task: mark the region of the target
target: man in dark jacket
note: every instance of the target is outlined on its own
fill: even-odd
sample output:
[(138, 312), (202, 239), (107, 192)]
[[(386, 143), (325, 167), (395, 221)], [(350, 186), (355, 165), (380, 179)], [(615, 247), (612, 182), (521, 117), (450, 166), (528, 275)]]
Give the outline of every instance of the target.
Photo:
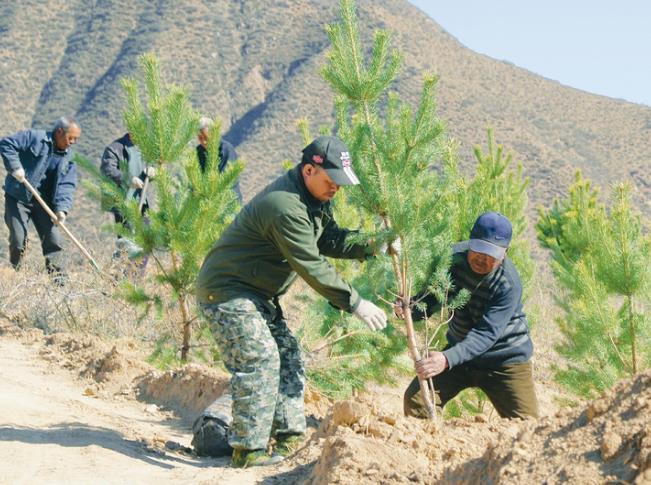
[[(52, 273), (63, 273), (62, 254), (63, 250), (60, 232), (56, 226), (59, 221), (63, 223), (72, 207), (77, 183), (77, 167), (73, 162), (71, 146), (75, 144), (81, 134), (81, 130), (76, 122), (67, 118), (60, 118), (55, 124), (51, 132), (31, 129), (17, 133), (0, 140), (0, 153), (7, 171), (4, 187), (5, 193), (5, 220), (10, 233), (9, 240), (10, 260), (14, 268), (18, 268), (21, 262), (27, 238), (27, 224), (31, 218), (39, 236), (48, 271)], [(35, 187), (45, 201), (56, 214), (57, 222), (52, 220), (23, 184), (25, 180)]]
[[(100, 172), (110, 179), (119, 187), (124, 187), (128, 189), (126, 195), (128, 199), (133, 198), (140, 200), (143, 196), (145, 200), (142, 211), (144, 213), (148, 207), (149, 203), (149, 194), (143, 194), (144, 182), (147, 176), (151, 179), (155, 174), (153, 167), (146, 167), (145, 163), (142, 159), (140, 151), (133, 143), (129, 134), (127, 133), (120, 138), (114, 141), (106, 147), (102, 156), (100, 167)], [(109, 209), (113, 213), (116, 223), (123, 223), (124, 219), (122, 215), (115, 207)], [(123, 169), (127, 170), (123, 174)]]
[[(339, 228), (333, 218), (330, 202), (341, 186), (358, 184), (347, 147), (336, 137), (324, 136), (316, 139), (304, 149), (301, 163), (264, 189), (242, 209), (205, 258), (196, 283), (197, 297), (204, 315), (209, 322), (227, 368), (232, 374), (230, 390), (233, 401), (229, 444), (234, 448), (232, 462), (237, 467), (272, 464), (278, 461), (302, 440), (305, 429), (304, 402), (304, 370), (297, 341), (288, 328), (278, 301), (298, 276), (336, 307), (352, 313), (374, 330), (386, 327), (386, 314), (370, 301), (362, 299), (355, 289), (341, 279), (326, 257), (364, 260), (374, 254), (375, 249), (366, 243), (352, 242), (350, 231)], [(271, 435), (276, 439), (276, 455), (269, 457), (264, 453)]]
[[(494, 211), (479, 216), (472, 229), (469, 240), (455, 246), (452, 265), (450, 271), (455, 292), (465, 289), (470, 292), (470, 300), (461, 308), (456, 310), (449, 324), (447, 335), (448, 344), (443, 352), (433, 351), (416, 364), (417, 374), (423, 379), (432, 379), (441, 407), (465, 388), (478, 387), (484, 391), (501, 417), (520, 418), (539, 415), (533, 381), (531, 360), (533, 347), (525, 314), (522, 307), (522, 287), (518, 272), (506, 253), (512, 237), (511, 223), (506, 217)], [(418, 379), (414, 378), (404, 395), (404, 411), (407, 416), (426, 417)], [(423, 298), (415, 297), (428, 307), (424, 313), (415, 307), (412, 311), (416, 320), (433, 313), (439, 305), (432, 294)], [(403, 313), (398, 306), (395, 311), (399, 316)]]
[[(199, 125), (198, 139), (199, 143), (196, 147), (197, 155), (202, 174), (205, 172), (207, 164), (207, 147), (211, 128), (214, 124), (213, 120), (207, 117), (201, 117)], [(220, 173), (224, 171), (229, 162), (233, 162), (237, 161), (237, 154), (232, 144), (221, 138), (218, 149), (219, 153), (219, 164), (217, 168)], [(232, 188), (241, 204), (242, 202), (242, 196), (238, 180)]]

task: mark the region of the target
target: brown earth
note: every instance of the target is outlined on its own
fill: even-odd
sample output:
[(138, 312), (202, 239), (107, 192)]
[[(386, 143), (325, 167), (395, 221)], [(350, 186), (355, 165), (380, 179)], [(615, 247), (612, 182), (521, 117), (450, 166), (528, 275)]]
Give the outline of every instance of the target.
[[(201, 389), (201, 383), (184, 381), (184, 388), (176, 382), (176, 413), (165, 405), (170, 402), (169, 393), (158, 400), (152, 395), (146, 402), (136, 394), (143, 375), (153, 369), (136, 359), (134, 352), (108, 346), (92, 339), (61, 334), (54, 338), (45, 338), (39, 330), (24, 331), (2, 321), (0, 325), (0, 458), (0, 483), (57, 483), (76, 484), (99, 483), (181, 483), (240, 485), (259, 483), (280, 470), (235, 470), (229, 467), (229, 459), (199, 459), (192, 455), (188, 447), (191, 440), (190, 425), (197, 413), (182, 406), (186, 393), (195, 394)], [(112, 364), (104, 367), (104, 372), (92, 363), (106, 361), (107, 355)], [(214, 376), (209, 370), (204, 370), (205, 376)]]
[[(182, 451), (190, 443), (189, 427), (198, 410), (222, 391), (226, 382), (223, 373), (198, 366), (161, 373), (144, 363), (141, 345), (150, 352), (160, 334), (174, 334), (175, 318), (141, 318), (138, 311), (116, 298), (69, 245), (75, 283), (65, 291), (48, 285), (38, 245), (32, 245), (25, 260), (28, 271), (17, 273), (0, 267), (0, 317), (17, 325), (45, 330), (11, 330), (17, 336), (0, 335), (0, 482), (116, 482), (283, 483), (312, 482), (371, 483), (413, 481), (525, 483), (639, 481), (649, 461), (647, 392), (643, 375), (604, 398), (600, 415), (585, 406), (556, 415), (551, 379), (556, 335), (549, 287), (527, 302), (539, 319), (533, 330), (537, 361), (536, 378), (547, 417), (526, 423), (508, 423), (487, 415), (478, 422), (455, 420), (437, 427), (400, 417), (400, 389), (377, 389), (355, 400), (362, 408), (341, 404), (334, 408), (314, 391), (307, 393), (308, 408), (317, 420), (330, 414), (292, 460), (270, 470), (235, 471), (227, 467), (227, 460), (200, 460)], [(282, 159), (295, 159), (302, 143), (293, 121), (306, 116), (314, 129), (332, 122), (331, 94), (318, 72), (328, 46), (323, 26), (337, 17), (335, 2), (296, 0), (269, 3), (184, 0), (176, 2), (83, 2), (79, 0), (24, 1), (0, 4), (0, 101), (3, 106), (0, 136), (28, 127), (46, 127), (60, 114), (74, 113), (84, 128), (78, 151), (97, 161), (105, 145), (122, 133), (120, 77), (135, 74), (138, 55), (153, 49), (164, 61), (166, 77), (189, 86), (196, 108), (223, 118), (225, 134), (248, 163), (242, 183), (247, 199), (278, 173)], [(651, 138), (651, 108), (582, 92), (468, 50), (430, 19), (403, 0), (359, 1), (363, 38), (379, 27), (392, 31), (394, 44), (404, 55), (403, 71), (395, 87), (405, 100), (415, 101), (424, 69), (441, 75), (438, 96), (441, 116), (447, 120), (450, 135), (459, 141), (463, 168), (472, 167), (471, 147), (485, 139), (485, 126), (494, 126), (497, 140), (513, 150), (531, 179), (531, 200), (543, 204), (565, 190), (576, 167), (603, 185), (626, 177), (636, 183), (638, 202), (651, 197), (648, 166)], [(102, 267), (112, 272), (113, 237), (101, 227), (111, 219), (80, 188), (69, 226), (90, 249)], [(7, 259), (6, 244), (0, 244), (0, 258)], [(6, 228), (0, 224), (0, 239), (6, 239)]]
[(511, 421), (485, 415), (436, 423), (400, 416), (398, 394), (378, 390), (347, 401), (330, 404), (310, 391), (307, 398), (307, 411), (319, 418), (325, 404), (330, 409), (302, 447), (292, 457), (276, 467), (246, 470), (231, 470), (226, 459), (200, 459), (191, 454), (189, 427), (196, 414), (195, 398), (204, 396), (207, 403), (224, 389), (224, 374), (195, 364), (166, 373), (156, 372), (141, 361), (135, 345), (108, 345), (98, 339), (61, 334), (44, 337), (40, 330), (23, 330), (5, 321), (0, 326), (0, 453), (0, 476), (3, 482), (64, 482), (141, 483), (307, 483), (313, 484), (440, 483), (651, 483), (651, 372), (618, 384), (614, 389), (593, 402), (535, 420)]

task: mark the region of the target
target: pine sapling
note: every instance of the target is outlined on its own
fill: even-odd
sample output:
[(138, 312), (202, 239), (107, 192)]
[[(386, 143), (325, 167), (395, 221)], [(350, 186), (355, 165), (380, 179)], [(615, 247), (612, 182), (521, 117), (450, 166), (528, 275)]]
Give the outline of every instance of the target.
[(611, 387), (620, 377), (633, 375), (651, 362), (648, 309), (651, 286), (651, 237), (643, 231), (641, 217), (632, 209), (630, 184), (619, 184), (613, 188), (610, 208), (598, 202), (598, 192), (577, 173), (576, 181), (570, 188), (568, 198), (555, 201), (552, 210), (540, 210), (540, 220), (537, 226), (538, 237), (542, 245), (552, 251), (554, 274), (562, 289), (557, 301), (566, 314), (557, 322), (566, 340), (558, 346), (558, 351), (570, 361), (566, 369), (557, 369), (556, 378), (573, 391), (587, 397)]
[(128, 281), (123, 282), (124, 296), (130, 303), (158, 308), (160, 314), (165, 307), (177, 307), (181, 315), (181, 361), (187, 360), (190, 347), (191, 326), (195, 319), (189, 301), (201, 260), (240, 207), (232, 189), (242, 169), (242, 163), (230, 164), (223, 173), (219, 173), (219, 123), (215, 123), (211, 131), (206, 172), (201, 173), (195, 150), (191, 150), (190, 143), (197, 133), (199, 115), (192, 109), (186, 89), (166, 84), (161, 77), (159, 62), (153, 54), (144, 54), (140, 60), (144, 75), (145, 93), (143, 103), (136, 79), (123, 79), (122, 83), (127, 96), (127, 104), (124, 114), (125, 122), (129, 133), (147, 165), (156, 167), (156, 175), (150, 182), (156, 190), (157, 203), (142, 217), (139, 201), (125, 199), (120, 190), (104, 181), (100, 190), (109, 195), (110, 201), (123, 215), (129, 227), (116, 226), (116, 231), (131, 238), (154, 263), (156, 286), (149, 290)]
[[(396, 95), (386, 93), (398, 74), (400, 56), (389, 48), (390, 36), (386, 31), (375, 31), (370, 61), (365, 60), (359, 35), (354, 1), (340, 0), (341, 22), (329, 26), (327, 30), (332, 46), (322, 73), (337, 95), (336, 110), (339, 133), (351, 148), (361, 183), (360, 189), (350, 191), (352, 200), (380, 223), (375, 235), (378, 243), (399, 239), (402, 247), (401, 255), (391, 253), (391, 277), (385, 272), (386, 290), (391, 284), (403, 307), (408, 345), (412, 359), (419, 362), (421, 355), (411, 313), (411, 299), (416, 289), (440, 283), (431, 279), (433, 267), (445, 274), (449, 266), (451, 243), (447, 216), (449, 212), (444, 203), (445, 186), (432, 168), (433, 163), (440, 158), (444, 137), (443, 123), (437, 118), (434, 94), (437, 78), (426, 75), (420, 100), (415, 112), (408, 106), (401, 103)], [(429, 415), (433, 420), (436, 416), (431, 384), (419, 379), (423, 398)]]

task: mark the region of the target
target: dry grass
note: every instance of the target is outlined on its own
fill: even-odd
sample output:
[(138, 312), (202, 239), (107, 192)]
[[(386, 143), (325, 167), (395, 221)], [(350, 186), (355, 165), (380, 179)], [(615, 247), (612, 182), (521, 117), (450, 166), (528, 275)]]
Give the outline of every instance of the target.
[(105, 278), (100, 277), (94, 272), (77, 268), (69, 273), (69, 282), (63, 287), (54, 284), (46, 272), (35, 267), (29, 262), (19, 273), (11, 269), (3, 268), (0, 289), (1, 298), (0, 311), (3, 317), (22, 327), (36, 327), (47, 333), (66, 332), (93, 335), (109, 340), (117, 338), (125, 338), (143, 341), (154, 341), (159, 333), (166, 330), (165, 325), (151, 317), (140, 318), (138, 310), (129, 305), (117, 296), (116, 287)]

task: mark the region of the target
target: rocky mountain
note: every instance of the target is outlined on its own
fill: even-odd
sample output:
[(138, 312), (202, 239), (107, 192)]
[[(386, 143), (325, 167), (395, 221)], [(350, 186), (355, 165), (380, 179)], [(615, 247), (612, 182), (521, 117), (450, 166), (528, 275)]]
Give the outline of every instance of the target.
[[(315, 130), (332, 122), (332, 94), (318, 72), (329, 45), (324, 26), (337, 18), (337, 3), (333, 0), (240, 1), (178, 0), (133, 1), (119, 0), (13, 0), (0, 4), (0, 103), (3, 107), (0, 134), (8, 134), (26, 127), (48, 127), (58, 115), (73, 114), (84, 129), (77, 151), (98, 161), (104, 146), (125, 131), (120, 117), (124, 99), (118, 79), (136, 73), (138, 55), (152, 50), (162, 58), (166, 77), (191, 89), (193, 104), (204, 113), (222, 118), (225, 138), (234, 143), (247, 166), (242, 179), (245, 196), (250, 196), (281, 170), (281, 160), (298, 158), (302, 144), (294, 120), (306, 116)], [(576, 90), (544, 78), (505, 62), (492, 59), (467, 49), (422, 12), (404, 0), (358, 0), (364, 38), (369, 39), (373, 30), (381, 27), (393, 33), (393, 45), (404, 54), (403, 68), (396, 87), (405, 99), (416, 101), (424, 71), (440, 74), (438, 97), (440, 115), (447, 120), (448, 131), (460, 144), (464, 167), (472, 167), (472, 145), (486, 141), (485, 128), (493, 126), (497, 140), (515, 153), (532, 179), (531, 194), (533, 203), (546, 203), (566, 189), (576, 168), (599, 183), (606, 184), (618, 179), (631, 179), (639, 190), (639, 201), (651, 198), (651, 176), (648, 169), (651, 149), (651, 108)]]

